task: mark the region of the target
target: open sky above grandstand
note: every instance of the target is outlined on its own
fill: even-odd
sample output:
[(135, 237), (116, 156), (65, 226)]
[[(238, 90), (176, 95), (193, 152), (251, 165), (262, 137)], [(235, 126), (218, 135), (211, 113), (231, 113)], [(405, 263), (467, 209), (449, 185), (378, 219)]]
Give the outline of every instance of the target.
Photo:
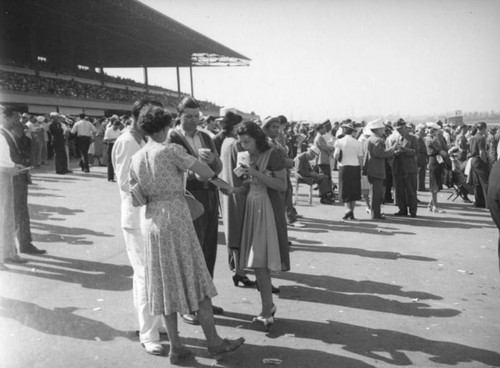
[[(187, 26), (252, 59), (249, 67), (215, 68), (198, 67), (193, 70), (195, 96), (248, 112), (254, 111), (261, 116), (283, 114), (292, 119), (317, 121), (329, 118), (338, 119), (346, 117), (435, 114), (456, 111), (500, 111), (500, 1), (494, 0), (353, 0), (253, 0), (142, 0), (140, 1)], [(177, 89), (175, 69), (153, 69), (149, 73), (149, 83)], [(142, 70), (107, 70), (108, 73), (131, 77), (142, 82)], [(183, 92), (190, 92), (189, 70), (181, 70), (181, 88)]]

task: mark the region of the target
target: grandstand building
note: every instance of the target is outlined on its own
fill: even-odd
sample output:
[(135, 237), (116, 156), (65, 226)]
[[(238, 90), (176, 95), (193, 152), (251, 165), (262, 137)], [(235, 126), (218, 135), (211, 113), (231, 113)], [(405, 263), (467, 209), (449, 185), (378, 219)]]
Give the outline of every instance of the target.
[[(36, 114), (45, 114), (53, 111), (73, 115), (83, 112), (91, 116), (100, 116), (128, 112), (132, 102), (138, 98), (147, 96), (158, 99), (173, 113), (181, 97), (179, 68), (189, 68), (191, 72), (191, 94), (193, 95), (192, 67), (231, 66), (248, 66), (250, 59), (160, 13), (136, 0), (1, 0), (0, 5), (0, 103), (17, 106), (20, 110)], [(148, 67), (177, 68), (177, 91), (148, 84)], [(109, 76), (104, 73), (104, 68), (122, 68), (126, 67), (143, 68), (145, 83)], [(200, 101), (203, 113), (217, 115), (222, 107), (206, 101)]]

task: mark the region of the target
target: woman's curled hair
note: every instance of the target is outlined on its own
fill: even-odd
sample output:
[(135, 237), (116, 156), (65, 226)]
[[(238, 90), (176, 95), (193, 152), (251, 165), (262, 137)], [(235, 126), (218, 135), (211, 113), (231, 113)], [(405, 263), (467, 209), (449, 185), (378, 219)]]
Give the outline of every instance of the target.
[(261, 152), (264, 152), (270, 148), (269, 142), (268, 141), (267, 136), (263, 130), (255, 122), (249, 121), (244, 121), (237, 130), (236, 132), (238, 136), (247, 135), (255, 139), (257, 149)]
[(137, 123), (138, 127), (144, 131), (148, 134), (153, 134), (159, 132), (171, 124), (172, 117), (162, 108), (158, 106), (148, 105), (141, 110), (138, 117)]

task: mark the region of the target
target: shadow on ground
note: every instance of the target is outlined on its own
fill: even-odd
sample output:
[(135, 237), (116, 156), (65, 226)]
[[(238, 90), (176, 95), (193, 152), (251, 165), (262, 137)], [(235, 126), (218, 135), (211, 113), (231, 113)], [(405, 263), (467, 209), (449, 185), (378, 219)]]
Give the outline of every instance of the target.
[(16, 269), (12, 268), (8, 272), (26, 275), (33, 277), (39, 277), (57, 281), (80, 284), (83, 288), (116, 291), (127, 291), (132, 289), (132, 278), (133, 272), (131, 267), (127, 265), (118, 265), (77, 259), (73, 259), (48, 255), (43, 255), (30, 259), (29, 263), (17, 265)]
[[(274, 324), (266, 335), (269, 338), (275, 339), (281, 337), (316, 340), (332, 345), (360, 356), (378, 361), (377, 366), (382, 366), (380, 362), (393, 365), (406, 366), (414, 364), (405, 352), (413, 352), (426, 354), (429, 358), (429, 365), (440, 364), (455, 365), (459, 363), (470, 363), (473, 367), (475, 362), (491, 366), (500, 366), (500, 355), (496, 352), (451, 342), (432, 340), (409, 334), (385, 329), (375, 329), (356, 325), (333, 321), (320, 322), (280, 318), (278, 309), (278, 315)], [(243, 328), (262, 331), (263, 327), (251, 322), (251, 317), (242, 313), (226, 312), (224, 317), (217, 317), (217, 325)], [(293, 360), (284, 355), (273, 354), (276, 347), (272, 347), (273, 357), (278, 357), (289, 363), (284, 366), (297, 367), (328, 367), (333, 366), (350, 367), (348, 362), (336, 364), (325, 364), (295, 365)], [(303, 357), (299, 358), (304, 362), (314, 362), (316, 351), (305, 351)], [(352, 360), (353, 364), (366, 364), (355, 360)], [(255, 356), (259, 359), (268, 355)], [(332, 355), (333, 362), (338, 356)]]

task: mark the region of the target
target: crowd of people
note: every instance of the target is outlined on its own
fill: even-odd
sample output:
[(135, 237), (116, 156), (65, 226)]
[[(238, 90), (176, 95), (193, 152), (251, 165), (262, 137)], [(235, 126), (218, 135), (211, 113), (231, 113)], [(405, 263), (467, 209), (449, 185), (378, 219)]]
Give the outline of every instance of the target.
[[(1, 107), (0, 164), (1, 183), (0, 212), (2, 251), (1, 269), (7, 269), (4, 263), (26, 263), (17, 253), (16, 236), (20, 253), (41, 254), (46, 252), (32, 245), (27, 200), (30, 180), (29, 167), (42, 164), (53, 154), (57, 174), (71, 173), (68, 165), (69, 141), (72, 136), (82, 172), (89, 172), (89, 149), (98, 163), (106, 151), (109, 181), (117, 181), (121, 202), (121, 225), (126, 249), (133, 271), (133, 296), (139, 324), (139, 338), (146, 352), (157, 355), (165, 353), (159, 339), (161, 330), (166, 329), (170, 342), (169, 358), (172, 364), (178, 364), (192, 354), (182, 343), (178, 331), (178, 316), (188, 324), (200, 324), (206, 337), (209, 353), (217, 359), (240, 348), (245, 338), (230, 340), (219, 337), (213, 315), (225, 312), (211, 301), (218, 293), (213, 281), (217, 255), (219, 209), (222, 219), (228, 254), (228, 266), (233, 272), (234, 286), (257, 287), (262, 307), (253, 320), (267, 330), (272, 327), (278, 309), (272, 295), (281, 292), (272, 282), (271, 272), (285, 272), (291, 270), (287, 225), (294, 226), (300, 217), (293, 205), (291, 176), (318, 187), (321, 205), (334, 205), (337, 201), (346, 208), (342, 221), (355, 221), (356, 201), (364, 200), (367, 212), (375, 222), (386, 219), (381, 210), (382, 203), (394, 202), (398, 209), (394, 216), (417, 216), (418, 191), (425, 191), (427, 170), (432, 198), (427, 208), (433, 213), (443, 212), (436, 195), (446, 184), (469, 203), (468, 194), (474, 195), (474, 206), (483, 208), (489, 205), (492, 215), (500, 213), (497, 191), (488, 190), (489, 171), (498, 176), (499, 133), (483, 124), (454, 126), (437, 121), (413, 125), (401, 118), (393, 123), (379, 120), (357, 123), (349, 119), (331, 124), (329, 120), (313, 125), (289, 122), (284, 116), (267, 117), (264, 121), (246, 121), (230, 108), (222, 117), (202, 116), (199, 103), (193, 97), (185, 97), (177, 107), (177, 115), (171, 116), (160, 101), (142, 97), (134, 103), (130, 117), (126, 116), (92, 120), (83, 114), (74, 119), (55, 112), (45, 116), (22, 115), (13, 108)], [(332, 181), (332, 170), (338, 170), (338, 184)], [(248, 270), (254, 271), (255, 281), (247, 277)]]

